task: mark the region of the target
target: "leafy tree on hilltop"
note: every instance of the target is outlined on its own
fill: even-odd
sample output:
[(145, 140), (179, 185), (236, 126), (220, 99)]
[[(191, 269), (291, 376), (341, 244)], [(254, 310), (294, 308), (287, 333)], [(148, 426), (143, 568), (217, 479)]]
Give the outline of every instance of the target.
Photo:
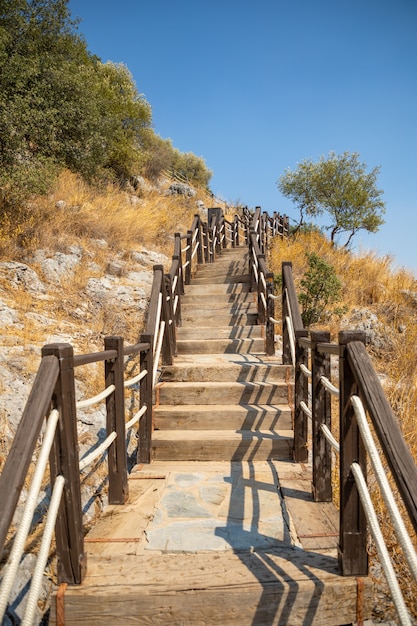
[(281, 193), (295, 202), (300, 210), (300, 221), (297, 228), (303, 226), (306, 215), (313, 218), (327, 212), (332, 220), (327, 228), (331, 233), (331, 240), (334, 244), (336, 236), (347, 232), (347, 239), (344, 245), (347, 247), (358, 230), (363, 229), (375, 233), (384, 222), (382, 216), (385, 212), (385, 203), (380, 199), (383, 191), (377, 188), (376, 183), (380, 168), (376, 167), (368, 173), (366, 163), (359, 163), (359, 154), (346, 152), (339, 156), (331, 152), (327, 159), (322, 156), (317, 163), (307, 159), (300, 163), (295, 171), (288, 170), (278, 180), (278, 188)]

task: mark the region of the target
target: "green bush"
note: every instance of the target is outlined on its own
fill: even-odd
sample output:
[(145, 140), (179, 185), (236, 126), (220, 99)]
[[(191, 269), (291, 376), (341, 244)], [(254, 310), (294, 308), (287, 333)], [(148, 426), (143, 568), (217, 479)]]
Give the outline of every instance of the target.
[(300, 282), (299, 300), (302, 306), (302, 319), (305, 326), (308, 327), (320, 321), (325, 317), (333, 313), (340, 315), (345, 311), (340, 307), (329, 310), (329, 306), (340, 301), (342, 285), (336, 274), (334, 267), (328, 263), (314, 252), (306, 253), (308, 264), (308, 268)]

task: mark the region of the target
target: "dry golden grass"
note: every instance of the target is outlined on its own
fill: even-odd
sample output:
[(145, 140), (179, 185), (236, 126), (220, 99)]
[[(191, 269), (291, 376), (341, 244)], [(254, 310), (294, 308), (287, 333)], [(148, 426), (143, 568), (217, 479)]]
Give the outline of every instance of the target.
[[(196, 200), (203, 200), (207, 207), (211, 205), (211, 197), (200, 189), (193, 198), (164, 195), (164, 188), (160, 191), (153, 189), (142, 193), (140, 197), (131, 192), (122, 190), (114, 184), (99, 188), (91, 186), (71, 172), (63, 171), (58, 180), (55, 187), (47, 197), (34, 199), (31, 209), (31, 218), (17, 229), (11, 229), (9, 238), (5, 234), (7, 228), (3, 228), (3, 234), (0, 240), (0, 256), (11, 258), (19, 251), (15, 244), (24, 246), (26, 250), (46, 247), (56, 250), (65, 249), (73, 242), (82, 243), (86, 240), (104, 239), (113, 250), (125, 250), (142, 246), (153, 246), (164, 252), (170, 253), (173, 233), (177, 231), (185, 232), (190, 226), (196, 210)], [(65, 208), (56, 208), (57, 201), (65, 201)]]

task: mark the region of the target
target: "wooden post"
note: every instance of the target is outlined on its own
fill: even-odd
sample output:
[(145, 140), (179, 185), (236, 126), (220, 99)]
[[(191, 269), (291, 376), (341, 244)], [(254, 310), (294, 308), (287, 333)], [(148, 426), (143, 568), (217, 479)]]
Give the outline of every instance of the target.
[(352, 341), (358, 341), (365, 342), (366, 336), (363, 331), (341, 331), (339, 335), (340, 354), (339, 363), (340, 415), (340, 534), (338, 550), (339, 559), (342, 575), (349, 576), (367, 576), (368, 570), (366, 519), (351, 468), (352, 463), (359, 463), (366, 477), (366, 452), (361, 437), (354, 410), (350, 400), (352, 395), (359, 393), (349, 361), (346, 356), (346, 345)]
[[(167, 297), (167, 311), (168, 319), (166, 328), (168, 335), (168, 339), (170, 343), (170, 347), (171, 365), (172, 363), (172, 357), (177, 356), (176, 335), (176, 326), (175, 321), (176, 317), (174, 313), (174, 309), (173, 307), (175, 294), (172, 290), (172, 285), (171, 278), (170, 274), (165, 274), (164, 279), (165, 290)], [(178, 302), (177, 311), (180, 304), (180, 302), (178, 298)]]
[(301, 463), (308, 461), (308, 445), (307, 441), (308, 435), (308, 420), (307, 416), (300, 406), (301, 400), (308, 404), (308, 380), (302, 371), (300, 366), (303, 364), (308, 368), (308, 349), (299, 343), (299, 339), (308, 336), (308, 330), (298, 330), (296, 333), (296, 354), (295, 377), (295, 400), (294, 423), (294, 461)]
[(123, 338), (118, 336), (105, 337), (105, 350), (117, 350), (117, 358), (105, 361), (105, 387), (115, 384), (115, 391), (106, 398), (106, 426), (107, 436), (114, 431), (118, 434), (108, 450), (109, 494), (109, 504), (123, 504), (127, 501), (129, 492), (128, 488), (125, 416), (124, 371)]
[(331, 447), (321, 429), (322, 423), (331, 429), (331, 398), (320, 380), (322, 376), (330, 379), (330, 355), (319, 353), (317, 349), (317, 343), (330, 343), (330, 333), (326, 331), (311, 331), (312, 391), (312, 428), (313, 468), (312, 489), (314, 500), (318, 502), (332, 501), (332, 487), (331, 480), (332, 462)]
[(162, 346), (162, 358), (163, 364), (172, 365), (174, 344), (173, 331), (173, 323), (170, 324), (170, 319), (172, 320), (170, 313), (170, 308), (168, 298), (166, 275), (164, 275), (164, 268), (162, 265), (154, 266), (154, 271), (160, 271), (162, 276), (161, 283), (162, 305), (161, 318), (165, 323), (164, 336)]
[(73, 347), (69, 344), (57, 343), (47, 345), (42, 348), (42, 356), (54, 355), (58, 358), (60, 373), (52, 400), (52, 406), (59, 411), (59, 418), (54, 441), (50, 454), (51, 482), (53, 487), (57, 475), (61, 475), (66, 479), (55, 528), (57, 557), (58, 561), (58, 583), (81, 584), (86, 572), (86, 555), (84, 551), (84, 540), (80, 484), (79, 453), (77, 435), (75, 390), (74, 375), (74, 358)]
[(151, 463), (152, 435), (152, 422), (153, 406), (152, 408), (153, 394), (153, 335), (144, 334), (140, 338), (140, 343), (149, 343), (149, 349), (140, 353), (140, 372), (147, 370), (147, 375), (142, 378), (140, 382), (140, 409), (146, 404), (147, 408), (140, 420), (139, 425), (138, 447), (137, 462), (147, 464)]
[(174, 250), (175, 254), (173, 258), (177, 257), (179, 262), (179, 267), (178, 271), (179, 275), (178, 282), (178, 286), (179, 294), (182, 295), (185, 293), (184, 286), (184, 274), (182, 261), (181, 244), (181, 233), (176, 232), (174, 236)]
[(267, 284), (266, 295), (267, 308), (266, 315), (266, 338), (265, 345), (266, 355), (271, 356), (275, 355), (275, 323), (271, 319), (275, 319), (275, 300), (269, 296), (274, 296), (274, 277), (273, 273), (268, 273), (266, 279)]
[(199, 265), (203, 264), (203, 252), (202, 231), (202, 224), (200, 216), (196, 213), (195, 217), (197, 220), (197, 226), (198, 234), (196, 240), (196, 244), (198, 241), (197, 258), (197, 262)]
[(192, 252), (192, 231), (189, 230), (187, 233), (186, 244), (187, 249), (186, 252), (186, 262), (187, 264), (185, 270), (185, 285), (189, 285), (191, 281), (191, 274)]
[(286, 289), (286, 284), (284, 268), (288, 267), (292, 270), (292, 262), (283, 262), (282, 265), (282, 330), (283, 358), (283, 364), (292, 364), (292, 358), (290, 340), (290, 334), (291, 330), (288, 324), (287, 319), (290, 315), (288, 297), (288, 293)]
[[(265, 324), (266, 320), (266, 312), (263, 301), (261, 295), (263, 293), (266, 295), (263, 284), (261, 279), (261, 275), (262, 271), (260, 266), (265, 264), (261, 262), (265, 260), (265, 254), (258, 254), (258, 272), (257, 295), (258, 324)], [(266, 276), (264, 276), (265, 280), (266, 282)]]

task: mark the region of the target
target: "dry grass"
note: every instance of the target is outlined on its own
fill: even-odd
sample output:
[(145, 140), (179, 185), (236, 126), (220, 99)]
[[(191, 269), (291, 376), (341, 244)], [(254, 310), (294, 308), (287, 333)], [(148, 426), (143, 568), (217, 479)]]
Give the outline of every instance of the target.
[[(194, 198), (164, 195), (164, 190), (150, 189), (139, 196), (113, 185), (99, 188), (90, 186), (74, 174), (65, 170), (59, 178), (54, 189), (47, 197), (35, 199), (31, 207), (32, 215), (29, 221), (10, 231), (9, 238), (4, 234), (7, 228), (3, 229), (3, 235), (0, 241), (0, 255), (4, 258), (13, 258), (18, 251), (17, 245), (29, 250), (47, 247), (56, 250), (67, 249), (70, 244), (76, 242), (82, 244), (84, 240), (104, 239), (113, 250), (125, 250), (142, 246), (152, 246), (163, 252), (170, 252), (172, 234), (177, 231), (185, 232), (189, 227), (196, 212), (196, 200), (202, 200), (209, 207), (212, 199), (203, 191), (199, 190)], [(57, 201), (65, 201), (65, 208), (57, 208)]]

